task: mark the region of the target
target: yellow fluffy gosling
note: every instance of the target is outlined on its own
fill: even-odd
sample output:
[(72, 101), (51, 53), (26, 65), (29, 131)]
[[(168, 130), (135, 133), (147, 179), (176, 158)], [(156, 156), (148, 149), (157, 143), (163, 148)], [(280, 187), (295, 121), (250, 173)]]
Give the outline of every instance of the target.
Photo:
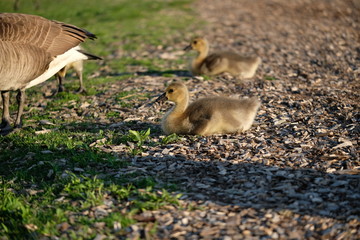
[(58, 87), (58, 92), (63, 92), (64, 90), (63, 81), (65, 78), (67, 71), (72, 68), (75, 72), (78, 78), (79, 78), (80, 86), (78, 90), (76, 91), (79, 93), (86, 92), (86, 89), (84, 88), (82, 75), (83, 71), (83, 61), (81, 60), (79, 61), (73, 62), (68, 64), (63, 68), (56, 74), (56, 77), (58, 81), (59, 86)]
[(226, 72), (234, 76), (240, 77), (240, 79), (252, 78), (261, 62), (261, 58), (256, 56), (252, 57), (244, 57), (232, 52), (223, 52), (213, 53), (209, 55), (209, 44), (206, 38), (201, 37), (197, 37), (192, 39), (190, 43), (184, 50), (194, 50), (198, 52), (198, 54), (196, 58), (192, 60), (191, 67), (191, 71), (193, 75), (217, 75)]
[[(86, 91), (85, 87), (83, 83), (83, 60), (79, 60), (79, 61), (72, 62), (68, 64), (63, 68), (56, 74), (56, 77), (58, 81), (59, 86), (58, 87), (58, 92), (63, 92), (64, 90), (63, 82), (65, 78), (66, 74), (69, 69), (73, 69), (78, 77), (80, 86), (76, 92), (79, 93), (86, 93)], [(88, 57), (90, 57), (86, 60), (101, 60), (101, 58), (97, 56), (90, 54), (88, 54)]]
[(79, 61), (73, 62), (69, 64), (68, 64), (63, 68), (56, 74), (56, 77), (58, 81), (59, 86), (58, 87), (58, 92), (63, 92), (64, 90), (63, 81), (65, 78), (66, 74), (69, 69), (73, 69), (75, 72), (79, 80), (80, 85), (78, 90), (75, 92), (80, 93), (86, 93), (86, 90), (83, 83), (83, 61), (81, 60)]
[(220, 97), (211, 97), (199, 99), (189, 105), (189, 93), (187, 88), (183, 83), (177, 82), (173, 82), (166, 88), (165, 93), (160, 96), (156, 101), (160, 101), (166, 99), (175, 103), (175, 104), (165, 115), (162, 120), (162, 128), (165, 134), (177, 133), (178, 134), (205, 135), (235, 133), (241, 132), (249, 129), (254, 121), (257, 111), (260, 106), (260, 102), (256, 97), (245, 99), (239, 99)]

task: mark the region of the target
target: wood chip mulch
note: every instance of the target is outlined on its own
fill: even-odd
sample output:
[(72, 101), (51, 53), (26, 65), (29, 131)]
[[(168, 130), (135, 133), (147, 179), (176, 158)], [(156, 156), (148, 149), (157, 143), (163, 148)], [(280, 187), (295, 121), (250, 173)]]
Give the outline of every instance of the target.
[[(214, 0), (210, 1), (197, 1), (193, 6), (195, 12), (209, 24), (193, 27), (196, 31), (183, 34), (184, 39), (174, 45), (150, 50), (146, 55), (161, 59), (171, 59), (183, 57), (181, 50), (194, 35), (205, 35), (211, 44), (211, 50), (231, 50), (243, 54), (257, 54), (263, 59), (255, 78), (242, 83), (230, 76), (224, 75), (206, 80), (189, 76), (180, 70), (178, 76), (168, 77), (152, 74), (142, 74), (104, 89), (103, 95), (92, 97), (83, 110), (74, 108), (63, 111), (80, 122), (86, 114), (98, 114), (98, 123), (123, 134), (130, 130), (143, 130), (150, 126), (152, 130), (151, 139), (159, 142), (164, 138), (159, 125), (161, 118), (170, 105), (148, 105), (164, 89), (164, 85), (173, 79), (185, 80), (193, 99), (210, 95), (239, 96), (258, 96), (262, 102), (256, 121), (249, 131), (236, 135), (218, 135), (207, 137), (181, 136), (181, 140), (163, 145), (144, 144), (144, 151), (135, 157), (125, 153), (129, 147), (125, 144), (99, 145), (100, 150), (114, 153), (132, 162), (127, 168), (108, 172), (115, 177), (134, 171), (141, 176), (150, 176), (160, 183), (176, 185), (182, 194), (180, 207), (170, 206), (160, 210), (146, 212), (136, 217), (141, 220), (129, 229), (129, 238), (188, 239), (360, 239), (360, 161), (359, 153), (360, 37), (360, 2), (356, 0), (278, 0), (274, 1), (254, 0)], [(153, 99), (125, 98), (121, 99), (139, 107), (130, 109), (119, 106), (112, 94), (122, 91), (147, 92)], [(121, 119), (114, 121), (104, 116), (107, 111), (118, 111)], [(149, 236), (148, 231), (153, 225), (157, 221), (157, 234)], [(171, 66), (176, 69), (184, 70), (187, 66)]]

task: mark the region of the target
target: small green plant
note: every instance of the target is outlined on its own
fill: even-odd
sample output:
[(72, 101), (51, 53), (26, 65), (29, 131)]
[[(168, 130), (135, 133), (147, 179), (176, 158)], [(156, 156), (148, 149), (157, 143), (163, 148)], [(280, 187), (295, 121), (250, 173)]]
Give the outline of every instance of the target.
[(181, 197), (181, 193), (174, 196), (164, 189), (162, 191), (158, 191), (154, 192), (151, 186), (144, 189), (138, 189), (138, 200), (134, 200), (134, 206), (142, 211), (151, 210), (155, 210), (160, 208), (163, 206), (170, 204), (175, 205), (179, 205), (179, 201), (177, 200)]
[(10, 237), (21, 236), (28, 236), (28, 231), (24, 226), (26, 222), (25, 218), (30, 214), (30, 208), (22, 201), (17, 197), (15, 195), (11, 190), (10, 185), (4, 184), (0, 190), (0, 199), (2, 199), (0, 202), (0, 235), (6, 234)]
[(133, 130), (129, 130), (129, 132), (128, 137), (130, 141), (136, 142), (138, 147), (142, 147), (142, 146), (147, 139), (149, 138), (150, 132), (150, 128), (146, 129), (148, 130), (143, 130), (139, 132), (140, 131)]
[(265, 78), (264, 76), (265, 80), (273, 81), (276, 80), (280, 80), (275, 77), (271, 76), (265, 76)]
[(167, 136), (166, 136), (161, 140), (161, 144), (166, 145), (164, 144), (169, 144), (169, 143), (178, 141), (180, 138), (176, 133), (172, 133), (174, 134), (171, 134)]
[(70, 176), (70, 181), (64, 186), (63, 192), (67, 195), (72, 199), (77, 200), (81, 200), (81, 205), (85, 208), (99, 204), (102, 202), (104, 193), (104, 186), (103, 182), (96, 178), (97, 177), (90, 178), (83, 176), (79, 177), (71, 173)]
[(121, 114), (119, 113), (121, 112), (109, 111), (110, 112), (106, 113), (106, 117), (109, 118), (119, 118)]
[(211, 76), (203, 75), (202, 76), (205, 81), (211, 80)]
[(175, 77), (176, 75), (172, 73), (163, 73), (162, 76), (165, 77)]
[[(129, 132), (127, 136), (128, 140), (128, 145), (129, 143), (131, 155), (136, 155), (142, 152), (143, 152), (144, 148), (143, 147), (144, 142), (149, 138), (150, 132), (150, 128), (147, 128), (149, 129), (140, 131), (133, 130), (129, 130)], [(137, 144), (133, 144), (134, 141)]]

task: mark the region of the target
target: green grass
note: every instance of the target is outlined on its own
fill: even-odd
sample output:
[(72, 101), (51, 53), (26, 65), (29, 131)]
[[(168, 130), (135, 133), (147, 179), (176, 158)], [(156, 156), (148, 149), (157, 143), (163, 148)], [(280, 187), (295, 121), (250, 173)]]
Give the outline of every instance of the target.
[[(165, 189), (159, 191), (159, 186), (152, 177), (144, 177), (136, 173), (121, 176), (121, 178), (114, 178), (109, 172), (118, 170), (129, 165), (127, 161), (113, 155), (99, 151), (96, 147), (92, 148), (87, 146), (92, 142), (107, 135), (100, 130), (96, 135), (82, 132), (63, 132), (44, 134), (32, 136), (25, 130), (6, 137), (0, 137), (0, 146), (6, 146), (0, 157), (1, 166), (0, 173), (0, 214), (0, 236), (5, 236), (9, 239), (15, 239), (23, 237), (28, 238), (36, 238), (40, 236), (59, 236), (63, 233), (57, 227), (65, 222), (78, 229), (90, 227), (97, 222), (104, 222), (111, 227), (101, 230), (103, 234), (110, 234), (114, 223), (119, 221), (123, 228), (137, 222), (131, 217), (144, 211), (157, 209), (169, 204), (178, 205), (177, 196), (171, 194)], [(137, 148), (141, 148), (149, 136), (149, 131), (132, 131), (126, 136), (127, 140), (135, 142)], [(96, 208), (104, 205), (106, 200), (116, 201), (117, 205), (113, 204), (107, 208), (110, 213), (99, 217), (90, 216), (83, 212), (89, 212), (96, 215)], [(95, 238), (97, 232), (69, 231), (65, 232), (73, 237)], [(118, 235), (126, 235), (126, 232), (119, 231)], [(119, 208), (123, 209), (121, 215), (117, 212)], [(69, 219), (73, 219), (71, 223), (68, 223)]]
[[(66, 179), (60, 180), (54, 185), (47, 185), (40, 190), (32, 188), (31, 195), (16, 193), (21, 189), (14, 189), (14, 184), (4, 184), (2, 179), (2, 187), (0, 190), (0, 196), (2, 200), (0, 204), (0, 235), (9, 237), (9, 239), (32, 239), (42, 235), (47, 236), (55, 236), (61, 233), (59, 225), (65, 223), (71, 224), (73, 228), (85, 228), (90, 227), (97, 222), (105, 222), (109, 228), (101, 230), (106, 234), (110, 234), (115, 222), (119, 222), (123, 228), (128, 226), (136, 222), (131, 216), (149, 210), (156, 210), (168, 204), (178, 205), (177, 198), (180, 196), (173, 196), (165, 190), (159, 191), (153, 191), (151, 186), (144, 189), (138, 189), (133, 186), (121, 186), (113, 184), (108, 184), (103, 181), (96, 178), (91, 178), (72, 174)], [(101, 214), (97, 214), (96, 209), (103, 207), (104, 202), (108, 198), (118, 202), (118, 205), (110, 205), (106, 208), (109, 213)], [(67, 231), (68, 234), (78, 237), (93, 238), (96, 236), (96, 232), (83, 233)], [(126, 235), (126, 232), (120, 232), (119, 235)], [(122, 209), (121, 213), (117, 211), (120, 206)]]
[[(63, 0), (59, 1), (47, 0), (39, 0), (39, 9), (35, 8), (33, 2), (22, 0), (18, 12), (40, 15), (47, 18), (70, 23), (86, 29), (97, 35), (98, 39), (94, 41), (88, 41), (83, 45), (88, 51), (104, 58), (103, 61), (91, 61), (85, 63), (84, 82), (88, 94), (77, 94), (71, 93), (79, 87), (77, 79), (64, 82), (67, 91), (45, 100), (40, 85), (27, 90), (27, 101), (31, 105), (25, 108), (24, 121), (25, 129), (0, 138), (0, 239), (38, 239), (46, 237), (65, 239), (94, 239), (98, 233), (119, 238), (126, 238), (126, 227), (137, 222), (133, 216), (144, 211), (158, 209), (170, 204), (177, 207), (179, 195), (172, 194), (177, 188), (175, 184), (160, 185), (153, 176), (145, 176), (140, 172), (116, 174), (131, 164), (130, 158), (142, 153), (146, 147), (158, 144), (163, 145), (178, 141), (179, 137), (175, 135), (167, 136), (157, 143), (152, 140), (153, 128), (139, 130), (138, 126), (133, 130), (123, 133), (115, 132), (97, 123), (96, 117), (89, 115), (84, 116), (81, 121), (61, 116), (66, 114), (66, 109), (77, 109), (86, 101), (91, 103), (92, 97), (102, 93), (108, 84), (120, 84), (123, 80), (136, 76), (135, 72), (129, 71), (129, 67), (140, 67), (150, 73), (171, 77), (175, 69), (168, 68), (184, 63), (183, 59), (171, 60), (149, 57), (141, 57), (141, 53), (148, 48), (166, 47), (183, 40), (183, 34), (189, 27), (194, 25), (194, 14), (190, 7), (191, 0), (138, 0), (105, 0), (100, 2), (93, 0)], [(123, 91), (111, 97), (122, 107), (134, 107), (134, 100), (139, 97), (148, 98), (148, 94), (130, 91)], [(106, 144), (127, 145), (126, 149), (123, 153), (113, 154), (103, 151), (101, 147)], [(1, 12), (13, 12), (13, 1), (0, 1)], [(104, 116), (114, 121), (122, 121), (119, 112), (109, 110)], [(54, 124), (43, 126), (38, 124), (42, 119)], [(149, 234), (156, 234), (156, 222)], [(114, 231), (114, 224), (122, 226), (118, 231)], [(43, 129), (52, 130), (47, 133), (39, 134)], [(17, 110), (14, 103), (11, 108), (12, 113)], [(99, 212), (105, 206), (106, 210), (102, 216)], [(140, 57), (131, 57), (134, 52)], [(95, 227), (104, 223), (104, 227)], [(128, 122), (127, 127), (134, 123)]]
[[(94, 41), (88, 41), (84, 43), (84, 47), (91, 50), (92, 53), (104, 57), (106, 62), (108, 56), (115, 53), (121, 49), (125, 51), (132, 51), (136, 50), (140, 51), (150, 46), (164, 45), (169, 36), (174, 36), (175, 42), (177, 37), (181, 37), (181, 30), (185, 29), (192, 23), (193, 19), (191, 10), (189, 6), (190, 0), (174, 0), (170, 1), (156, 0), (141, 0), (137, 1), (123, 0), (105, 0), (100, 3), (94, 0), (80, 0), (76, 1), (68, 0), (61, 0), (61, 4), (51, 0), (39, 0), (40, 6), (36, 10), (32, 1), (20, 1), (20, 5), (19, 12), (40, 15), (47, 18), (70, 23), (80, 27), (84, 28), (97, 35), (98, 39)], [(157, 69), (158, 64), (149, 59), (136, 60), (130, 59), (126, 56), (121, 56), (120, 60), (107, 62), (107, 65), (111, 67), (114, 72), (126, 72), (124, 65), (129, 64), (134, 61), (134, 64), (138, 64)], [(1, 1), (0, 8), (2, 12), (13, 12), (13, 1)], [(98, 67), (97, 62), (88, 62), (85, 70), (85, 74), (95, 71)]]

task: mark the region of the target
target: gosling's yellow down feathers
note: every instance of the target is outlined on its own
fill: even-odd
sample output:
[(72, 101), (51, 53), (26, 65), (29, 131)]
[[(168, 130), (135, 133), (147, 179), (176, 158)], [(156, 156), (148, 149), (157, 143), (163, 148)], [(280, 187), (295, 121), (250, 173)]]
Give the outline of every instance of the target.
[(177, 82), (173, 82), (166, 88), (165, 92), (159, 99), (164, 98), (175, 103), (175, 104), (165, 115), (162, 120), (162, 128), (165, 134), (177, 133), (178, 134), (205, 135), (235, 133), (241, 132), (249, 129), (254, 121), (257, 111), (260, 106), (260, 102), (256, 97), (244, 99), (239, 99), (220, 97), (211, 97), (199, 99), (189, 105), (189, 93), (187, 88), (183, 83)]
[(213, 53), (209, 54), (209, 44), (206, 38), (201, 37), (197, 37), (192, 39), (190, 43), (184, 50), (194, 50), (198, 53), (197, 57), (192, 60), (191, 65), (191, 71), (193, 75), (199, 75), (203, 74), (208, 75), (217, 75), (226, 72), (234, 76), (238, 76), (242, 79), (251, 78), (255, 75), (256, 70), (261, 62), (261, 58), (256, 56), (242, 56), (232, 52), (221, 52)]

